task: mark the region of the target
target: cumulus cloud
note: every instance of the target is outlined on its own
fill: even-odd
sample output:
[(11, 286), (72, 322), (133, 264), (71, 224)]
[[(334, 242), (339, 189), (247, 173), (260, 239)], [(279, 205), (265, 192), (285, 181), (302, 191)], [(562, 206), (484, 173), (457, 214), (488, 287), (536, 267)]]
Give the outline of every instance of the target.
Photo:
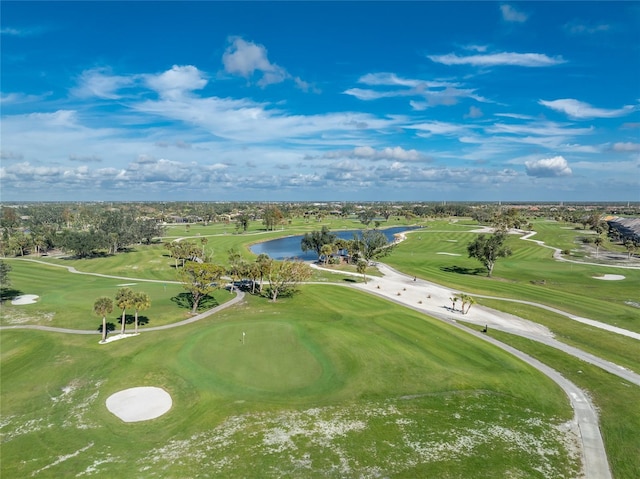
[(80, 98), (98, 97), (104, 99), (117, 99), (122, 97), (116, 92), (121, 89), (133, 85), (135, 81), (135, 77), (130, 77), (113, 75), (108, 68), (97, 68), (83, 71), (78, 79), (78, 85), (70, 91), (72, 94)]
[(290, 77), (286, 70), (276, 64), (269, 61), (266, 48), (262, 45), (246, 41), (239, 37), (231, 37), (229, 40), (230, 43), (224, 53), (222, 60), (226, 72), (231, 74), (249, 78), (257, 72), (261, 73), (263, 77), (258, 81), (258, 85), (263, 86), (282, 82)]
[(526, 161), (525, 166), (527, 175), (530, 176), (543, 178), (544, 177), (552, 177), (571, 176), (572, 171), (564, 157), (560, 156), (543, 159)]
[(501, 52), (503, 53), (483, 54), (460, 56), (452, 53), (443, 55), (427, 55), (429, 59), (437, 63), (441, 63), (447, 65), (467, 65), (483, 67), (502, 66), (541, 67), (553, 66), (567, 62), (561, 56), (551, 57), (544, 54), (534, 53), (527, 53)]
[(207, 85), (208, 81), (204, 73), (194, 66), (190, 65), (182, 66), (174, 65), (172, 69), (156, 75), (147, 75), (145, 76), (147, 86), (156, 91), (162, 98), (175, 99), (180, 99), (187, 93), (204, 88)]
[(631, 113), (637, 109), (634, 106), (626, 105), (618, 109), (606, 109), (593, 107), (590, 104), (573, 99), (560, 99), (552, 101), (540, 100), (538, 103), (551, 109), (565, 114), (570, 117), (577, 119), (606, 118), (613, 118), (623, 116)]
[(526, 21), (528, 17), (526, 14), (521, 12), (517, 10), (512, 6), (507, 4), (503, 4), (499, 6), (504, 21), (522, 23)]

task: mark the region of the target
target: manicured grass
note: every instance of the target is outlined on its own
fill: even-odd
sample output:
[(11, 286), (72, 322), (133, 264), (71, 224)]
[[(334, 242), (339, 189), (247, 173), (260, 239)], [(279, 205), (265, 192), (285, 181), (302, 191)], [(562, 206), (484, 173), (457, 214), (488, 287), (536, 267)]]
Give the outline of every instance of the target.
[[(566, 396), (552, 381), (504, 352), (447, 325), (391, 303), (345, 288), (322, 285), (304, 287), (301, 293), (273, 304), (256, 297), (197, 323), (168, 331), (148, 332), (134, 338), (103, 345), (87, 337), (28, 331), (3, 331), (1, 336), (3, 444), (2, 477), (72, 477), (93, 470), (102, 477), (254, 477), (259, 470), (259, 477), (357, 477), (373, 474), (398, 477), (575, 477), (577, 462), (565, 448), (555, 427), (572, 416)], [(173, 396), (173, 410), (155, 421), (125, 424), (105, 410), (104, 399), (120, 389), (145, 385), (164, 387)], [(550, 452), (541, 456), (540, 447)]]
[(602, 370), (554, 349), (523, 338), (496, 331), (491, 335), (536, 358), (561, 372), (564, 376), (589, 393), (592, 400), (599, 410), (601, 432), (604, 440), (608, 458), (615, 479), (637, 479), (640, 475), (640, 416), (638, 404), (640, 404), (640, 388)]
[[(637, 290), (640, 283), (640, 270), (634, 269), (608, 268), (592, 265), (559, 262), (553, 259), (551, 250), (516, 237), (509, 237), (509, 245), (513, 251), (513, 256), (497, 260), (492, 279), (487, 277), (481, 263), (468, 257), (466, 247), (475, 237), (474, 233), (444, 233), (423, 231), (409, 233), (406, 238), (384, 262), (406, 273), (434, 281), (443, 285), (461, 289), (471, 293), (533, 301), (553, 306), (565, 311), (635, 331), (640, 333), (640, 310), (627, 303), (637, 301)], [(604, 281), (592, 278), (606, 274), (622, 274), (626, 279), (622, 281)]]
[[(120, 280), (90, 275), (73, 274), (62, 268), (50, 265), (18, 260), (11, 260), (11, 288), (24, 294), (33, 294), (40, 297), (35, 304), (21, 305), (12, 305), (9, 300), (3, 303), (0, 313), (0, 321), (1, 325), (18, 324), (35, 324), (84, 330), (97, 329), (103, 320), (93, 313), (93, 304), (98, 297), (105, 296), (113, 299), (118, 289), (127, 284), (133, 291), (145, 291), (151, 297), (151, 307), (139, 314), (148, 320), (147, 326), (158, 326), (179, 321), (188, 317), (190, 311), (186, 305), (180, 305), (175, 298), (185, 296), (186, 290), (179, 284)], [(212, 295), (215, 304), (209, 305), (221, 304), (233, 297), (228, 291), (215, 291)], [(107, 317), (107, 321), (115, 324), (118, 330), (121, 312), (114, 303), (114, 311)], [(127, 315), (133, 315), (133, 310), (128, 310)], [(128, 325), (126, 330), (131, 330), (134, 326)], [(145, 324), (140, 327), (144, 330)]]
[(640, 373), (640, 348), (637, 340), (611, 332), (574, 321), (564, 316), (539, 308), (527, 305), (505, 301), (483, 299), (479, 298), (477, 303), (530, 320), (548, 327), (553, 333), (556, 339), (631, 370)]

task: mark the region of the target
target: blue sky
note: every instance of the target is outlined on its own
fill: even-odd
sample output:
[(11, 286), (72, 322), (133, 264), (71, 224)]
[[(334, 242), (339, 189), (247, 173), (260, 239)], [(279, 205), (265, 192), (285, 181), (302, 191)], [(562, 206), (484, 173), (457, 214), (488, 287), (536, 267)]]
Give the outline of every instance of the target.
[(1, 197), (2, 201), (172, 200), (343, 201), (640, 201), (640, 4), (634, 2), (113, 2), (1, 2)]

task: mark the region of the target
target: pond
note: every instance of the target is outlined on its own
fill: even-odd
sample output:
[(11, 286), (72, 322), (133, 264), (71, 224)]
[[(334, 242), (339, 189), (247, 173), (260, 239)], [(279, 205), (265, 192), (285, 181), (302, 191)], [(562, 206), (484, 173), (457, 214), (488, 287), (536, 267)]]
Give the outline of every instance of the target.
[[(302, 252), (301, 247), (301, 241), (304, 235), (296, 235), (267, 241), (250, 246), (250, 250), (257, 255), (264, 253), (273, 259), (280, 260), (290, 258), (295, 258), (307, 261), (317, 260), (317, 254), (313, 251)], [(379, 230), (385, 234), (391, 243), (394, 239), (394, 235), (404, 231), (408, 231), (420, 228), (415, 226), (398, 226)], [(334, 234), (339, 238), (348, 240), (353, 239), (354, 234), (358, 233), (361, 230), (339, 230), (330, 232)]]

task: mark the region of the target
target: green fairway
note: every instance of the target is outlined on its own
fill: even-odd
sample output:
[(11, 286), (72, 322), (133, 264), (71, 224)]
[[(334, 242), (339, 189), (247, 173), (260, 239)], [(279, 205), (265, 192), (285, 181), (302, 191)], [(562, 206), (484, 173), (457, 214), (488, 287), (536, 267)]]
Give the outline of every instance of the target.
[[(149, 282), (108, 278), (92, 275), (72, 274), (64, 268), (26, 261), (14, 260), (11, 264), (12, 289), (23, 294), (33, 294), (39, 297), (36, 303), (24, 305), (12, 305), (10, 301), (4, 303), (0, 312), (0, 325), (33, 324), (84, 330), (97, 330), (102, 320), (93, 313), (93, 303), (98, 297), (105, 296), (114, 298), (119, 288), (126, 286), (135, 291), (143, 291), (148, 293), (151, 299), (151, 308), (140, 313), (144, 319), (141, 329), (176, 322), (189, 317), (189, 308), (176, 302), (176, 298), (186, 293), (181, 285), (168, 282)], [(234, 297), (226, 291), (215, 291), (210, 306), (222, 303)], [(116, 307), (106, 320), (118, 326), (121, 312)], [(130, 310), (126, 313), (131, 316), (134, 312)], [(133, 324), (126, 327), (132, 328)]]
[[(487, 278), (485, 270), (478, 261), (468, 258), (466, 247), (475, 238), (475, 233), (434, 232), (427, 229), (407, 234), (407, 240), (401, 243), (391, 256), (385, 259), (386, 263), (404, 272), (472, 293), (525, 300), (546, 304), (562, 310), (634, 331), (640, 332), (640, 310), (632, 304), (637, 301), (640, 278), (640, 269), (626, 269), (585, 264), (560, 262), (552, 258), (552, 250), (528, 241), (522, 241), (515, 235), (509, 238), (509, 245), (513, 251), (513, 255), (496, 262), (493, 278)], [(621, 281), (604, 281), (593, 278), (605, 274), (623, 275), (625, 279)], [(557, 232), (567, 232), (558, 227)]]
[[(35, 331), (3, 331), (1, 338), (2, 355), (3, 477), (68, 477), (96, 470), (102, 477), (255, 477), (301, 477), (361, 476), (376, 471), (383, 475), (403, 477), (504, 477), (510, 473), (526, 477), (575, 477), (577, 463), (558, 427), (572, 415), (565, 395), (549, 379), (505, 353), (448, 326), (382, 300), (334, 286), (306, 286), (298, 296), (274, 304), (253, 296), (245, 303), (194, 324), (167, 331), (149, 332), (128, 340), (101, 345), (87, 337), (49, 334)], [(157, 420), (127, 425), (108, 412), (103, 401), (113, 392), (140, 385), (164, 387), (173, 397), (173, 409)], [(541, 447), (550, 452), (542, 457), (538, 452)]]

